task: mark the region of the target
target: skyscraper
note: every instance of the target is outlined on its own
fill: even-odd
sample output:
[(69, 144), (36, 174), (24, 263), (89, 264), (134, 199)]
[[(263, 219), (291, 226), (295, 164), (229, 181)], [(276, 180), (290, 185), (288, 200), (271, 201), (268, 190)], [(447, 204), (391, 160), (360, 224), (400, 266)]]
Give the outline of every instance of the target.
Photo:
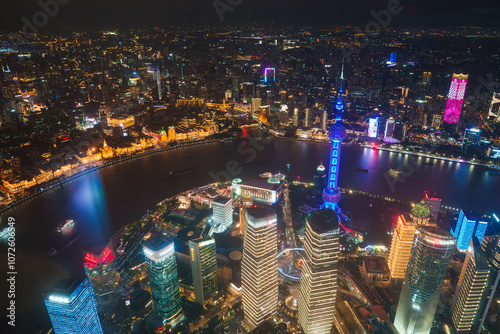
[(213, 224), (216, 229), (216, 232), (223, 232), (230, 228), (233, 224), (233, 205), (232, 207), (233, 202), (232, 198), (221, 196), (219, 196), (214, 199), (212, 203), (213, 211)]
[(276, 213), (271, 209), (267, 207), (251, 207), (247, 209), (246, 216), (247, 221), (244, 242), (242, 265), (242, 298), (245, 320), (251, 325), (256, 327), (265, 321), (268, 317), (272, 316), (276, 313), (278, 304), (278, 274), (277, 251), (277, 222)]
[(458, 124), (463, 104), (468, 77), (468, 74), (453, 74), (446, 107), (443, 121), (449, 124)]
[(304, 247), (305, 254), (301, 278), (298, 317), (299, 322), (305, 334), (328, 334), (332, 331), (337, 291), (337, 277), (339, 246), (339, 223), (337, 214), (332, 209), (321, 209), (312, 213), (307, 220)]
[(44, 294), (44, 300), (52, 325), (55, 334), (77, 333), (86, 334), (99, 334), (103, 332), (97, 310), (97, 306), (91, 282), (87, 277), (84, 278), (72, 276), (65, 276), (57, 279)]
[(424, 198), (423, 200), (425, 204), (429, 207), (430, 211), (430, 213), (434, 221), (436, 221), (441, 207), (441, 198), (433, 191), (428, 190), (424, 192)]
[(451, 309), (452, 321), (457, 334), (464, 333), (469, 333), (476, 325), (481, 314), (481, 309), (486, 299), (487, 288), (491, 280), (494, 269), (490, 264), (479, 242), (476, 238), (472, 238), (458, 283)]
[(143, 247), (146, 260), (146, 266), (148, 274), (154, 308), (159, 315), (167, 322), (172, 322), (180, 318), (182, 309), (179, 291), (179, 286), (176, 261), (173, 241), (159, 233), (145, 241)]
[(253, 197), (247, 196), (243, 196), (241, 200), (241, 203), (239, 211), (239, 234), (243, 236), (245, 231), (246, 225), (246, 210), (247, 208), (252, 206), (253, 202)]
[(198, 238), (189, 241), (189, 245), (191, 261), (192, 277), (196, 303), (198, 303), (204, 306), (207, 300), (217, 293), (218, 288), (217, 277), (216, 247), (214, 239), (207, 237), (205, 238)]
[(108, 296), (113, 293), (120, 293), (120, 277), (115, 258), (116, 256), (112, 250), (112, 244), (110, 241), (108, 244), (95, 247), (85, 250), (84, 261), (85, 259), (84, 268), (85, 272), (91, 281), (95, 292), (96, 296)]
[(390, 117), (390, 118), (386, 120), (385, 132), (384, 133), (384, 138), (392, 138), (394, 134), (395, 122), (394, 118)]
[(471, 212), (465, 212), (461, 209), (459, 215), (456, 225), (455, 229), (451, 229), (450, 233), (457, 239), (457, 245), (458, 249), (462, 251), (466, 251), (469, 247), (470, 241), (473, 235), (481, 242), (485, 234), (488, 223), (482, 220), (479, 215)]
[(398, 216), (397, 225), (392, 238), (391, 246), (388, 261), (392, 279), (404, 279), (412, 250), (413, 242), (416, 229), (419, 224), (427, 225), (429, 222), (430, 211), (428, 207), (421, 203), (417, 203), (412, 209), (410, 215), (404, 214)]
[(493, 93), (492, 101), (491, 101), (489, 110), (488, 115), (488, 117), (493, 117), (493, 121), (494, 120), (498, 122), (500, 121), (500, 93)]
[(327, 184), (327, 175), (326, 168), (322, 165), (324, 164), (320, 164), (317, 168), (315, 174), (314, 172), (313, 181), (313, 190), (314, 194), (319, 195), (322, 193), (323, 189), (325, 189)]
[(455, 248), (455, 242), (453, 237), (447, 232), (439, 228), (430, 226), (419, 226), (416, 231), (412, 250), (397, 309), (394, 325), (400, 334), (426, 334), (430, 332), (440, 296), (450, 258)]

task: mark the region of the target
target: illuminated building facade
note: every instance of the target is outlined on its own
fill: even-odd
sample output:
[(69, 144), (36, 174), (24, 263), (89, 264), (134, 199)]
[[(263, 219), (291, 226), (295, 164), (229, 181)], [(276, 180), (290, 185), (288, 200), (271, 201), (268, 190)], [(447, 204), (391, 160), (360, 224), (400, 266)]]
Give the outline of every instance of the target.
[(327, 182), (327, 175), (326, 168), (322, 165), (324, 164), (320, 164), (317, 168), (317, 169), (313, 177), (313, 182), (314, 186), (313, 190), (314, 194), (319, 195), (323, 192), (321, 191), (326, 188)]
[(182, 309), (179, 291), (179, 286), (176, 261), (174, 247), (174, 242), (161, 234), (153, 236), (144, 242), (143, 248), (146, 261), (146, 265), (154, 308), (159, 315), (167, 322), (175, 322), (182, 314)]
[(490, 283), (494, 269), (490, 265), (486, 256), (478, 240), (474, 237), (470, 244), (458, 283), (451, 309), (452, 319), (453, 325), (457, 334), (461, 334), (470, 333), (473, 328), (478, 323), (478, 319), (481, 315), (481, 309), (486, 299), (487, 289)]
[(453, 74), (450, 89), (448, 94), (448, 98), (443, 121), (449, 124), (457, 124), (459, 121), (465, 93), (468, 77), (468, 75), (460, 74)]
[(64, 334), (68, 333), (83, 334), (101, 334), (103, 332), (97, 309), (97, 304), (95, 299), (94, 292), (91, 282), (87, 277), (84, 278), (69, 276), (58, 278), (44, 294), (44, 300), (52, 325), (55, 334)]
[(430, 333), (445, 277), (449, 263), (450, 258), (455, 248), (455, 240), (449, 233), (439, 228), (431, 226), (418, 226), (415, 237), (406, 275), (404, 280), (395, 318), (394, 325), (400, 334), (426, 334)]
[(455, 229), (451, 229), (450, 233), (457, 239), (457, 246), (459, 250), (464, 251), (468, 249), (471, 239), (474, 235), (481, 243), (485, 233), (488, 225), (488, 221), (482, 221), (479, 215), (471, 212), (465, 212), (461, 209), (459, 215), (456, 225)]
[(386, 120), (385, 132), (384, 133), (384, 138), (392, 138), (394, 134), (395, 125), (395, 121), (392, 117)]
[(463, 138), (462, 147), (465, 148), (472, 146), (477, 146), (479, 142), (481, 131), (480, 129), (476, 128), (468, 128), (467, 130), (466, 128)]
[(189, 241), (192, 275), (195, 298), (196, 303), (198, 303), (204, 306), (207, 300), (213, 297), (218, 292), (217, 273), (216, 248), (214, 239), (208, 237), (204, 238), (198, 238)]
[(392, 279), (404, 279), (406, 272), (408, 263), (411, 255), (414, 238), (415, 233), (418, 225), (428, 225), (429, 221), (430, 211), (428, 207), (422, 203), (418, 203), (413, 208), (409, 215), (405, 214), (399, 215), (396, 228), (393, 235), (391, 245), (388, 261)]
[(96, 247), (88, 250), (84, 250), (84, 271), (91, 281), (94, 289), (97, 296), (103, 296), (115, 292), (119, 292), (120, 284), (120, 277), (115, 259), (116, 255), (112, 251), (111, 242), (103, 247)]
[(492, 101), (491, 101), (489, 110), (488, 117), (493, 117), (493, 120), (497, 122), (500, 122), (500, 93), (493, 93)]
[(235, 179), (239, 181), (237, 182), (233, 181), (233, 193), (235, 197), (245, 197), (243, 196), (253, 197), (254, 201), (263, 203), (268, 204), (272, 204), (276, 203), (279, 199), (282, 193), (282, 185), (279, 179), (274, 178), (270, 178), (266, 180), (262, 179), (252, 179), (243, 181), (240, 179)]
[(277, 250), (277, 219), (274, 210), (266, 207), (251, 207), (247, 209), (246, 216), (247, 223), (245, 232), (242, 265), (242, 298), (245, 320), (251, 325), (255, 327), (261, 324), (268, 318), (276, 314), (278, 305), (278, 273)]
[(424, 197), (423, 201), (427, 206), (430, 210), (431, 217), (432, 217), (434, 221), (436, 221), (441, 207), (441, 198), (433, 191), (428, 190), (424, 192)]
[(265, 84), (270, 85), (274, 85), (276, 81), (276, 69), (274, 68), (265, 68), (264, 73), (264, 80)]
[(126, 128), (134, 125), (135, 123), (134, 116), (130, 115), (119, 115), (117, 116), (112, 116), (108, 118), (108, 126), (113, 127), (119, 127)]
[(246, 196), (241, 199), (241, 203), (239, 211), (239, 234), (243, 236), (244, 236), (245, 229), (246, 225), (246, 210), (247, 208), (252, 206), (253, 202), (253, 198), (248, 196)]
[(223, 232), (230, 228), (233, 224), (233, 202), (232, 198), (221, 196), (219, 196), (214, 199), (212, 203), (213, 211), (213, 224), (218, 233)]
[(337, 292), (337, 278), (339, 247), (339, 223), (337, 214), (332, 209), (321, 209), (312, 213), (307, 220), (304, 247), (305, 254), (301, 277), (299, 302), (298, 307), (298, 320), (305, 334), (329, 334), (332, 330)]

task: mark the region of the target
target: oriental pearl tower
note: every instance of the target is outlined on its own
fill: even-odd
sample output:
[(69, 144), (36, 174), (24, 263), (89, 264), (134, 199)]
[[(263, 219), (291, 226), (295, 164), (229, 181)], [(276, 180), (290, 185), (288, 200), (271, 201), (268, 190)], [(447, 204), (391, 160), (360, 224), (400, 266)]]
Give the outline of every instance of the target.
[(340, 87), (337, 100), (335, 104), (336, 118), (336, 122), (332, 125), (328, 131), (329, 138), (331, 139), (331, 148), (328, 172), (327, 186), (323, 191), (322, 196), (324, 203), (324, 208), (329, 208), (337, 212), (337, 204), (341, 198), (341, 193), (338, 187), (338, 181), (340, 161), (341, 151), (341, 143), (346, 137), (346, 128), (341, 124), (342, 118), (342, 113), (344, 109), (344, 104), (342, 99), (343, 91), (343, 83), (344, 77), (343, 73), (344, 69), (344, 63), (342, 66)]

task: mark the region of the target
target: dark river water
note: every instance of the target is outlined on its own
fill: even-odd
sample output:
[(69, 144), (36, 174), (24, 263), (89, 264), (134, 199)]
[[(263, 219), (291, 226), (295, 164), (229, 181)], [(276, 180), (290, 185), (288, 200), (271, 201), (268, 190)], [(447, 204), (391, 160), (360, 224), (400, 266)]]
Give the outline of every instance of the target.
[[(16, 218), (17, 294), (19, 332), (34, 332), (32, 328), (47, 328), (50, 323), (43, 305), (41, 293), (53, 278), (63, 272), (83, 272), (79, 248), (88, 244), (109, 239), (119, 228), (136, 220), (162, 200), (190, 188), (231, 177), (258, 177), (257, 173), (282, 171), (292, 177), (306, 181), (311, 180), (314, 172), (320, 162), (326, 163), (329, 155), (329, 145), (315, 142), (299, 142), (270, 139), (263, 142), (248, 140), (205, 144), (162, 152), (107, 167), (60, 187), (2, 214), (1, 227), (5, 226), (8, 216)], [(481, 167), (439, 160), (429, 159), (353, 146), (347, 146), (342, 149), (340, 177), (340, 187), (366, 191), (407, 201), (419, 201), (425, 190), (434, 190), (441, 196), (444, 205), (469, 209), (481, 210), (485, 213), (500, 212), (500, 177)], [(55, 230), (58, 224), (71, 217), (78, 222), (83, 236), (76, 243), (54, 260), (47, 254), (54, 244)], [(387, 170), (392, 167), (403, 171), (397, 180), (389, 176)], [(175, 176), (170, 176), (169, 171), (178, 171), (187, 169), (195, 170)], [(6, 251), (2, 248), (2, 267), (6, 268)], [(356, 171), (355, 166), (368, 169), (368, 173)], [(265, 136), (260, 131), (255, 130), (255, 136)], [(6, 288), (2, 288), (1, 295), (7, 295)]]

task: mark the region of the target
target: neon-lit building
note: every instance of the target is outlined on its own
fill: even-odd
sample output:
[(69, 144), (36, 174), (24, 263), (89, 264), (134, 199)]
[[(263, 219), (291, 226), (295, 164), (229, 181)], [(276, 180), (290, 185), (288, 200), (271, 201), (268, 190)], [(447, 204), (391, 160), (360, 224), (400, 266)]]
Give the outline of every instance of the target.
[(69, 333), (82, 334), (102, 334), (103, 332), (97, 309), (97, 305), (94, 294), (93, 287), (88, 277), (83, 278), (72, 276), (65, 276), (57, 279), (44, 294), (44, 300), (52, 325), (55, 334), (65, 334)]
[(470, 212), (465, 212), (461, 209), (458, 218), (455, 229), (452, 228), (450, 232), (457, 240), (456, 242), (458, 249), (462, 251), (467, 251), (471, 240), (472, 236), (475, 236), (481, 243), (485, 233), (488, 225), (488, 221), (482, 221), (480, 215)]
[[(243, 196), (253, 197), (254, 201), (263, 203), (268, 204), (272, 204), (276, 203), (279, 199), (282, 193), (282, 185), (279, 179), (274, 178), (270, 178), (266, 180), (262, 179), (253, 179), (245, 180), (237, 179), (233, 180), (233, 195), (236, 197), (245, 197)], [(238, 182), (234, 181), (238, 180)]]
[(102, 296), (110, 294), (110, 293), (119, 292), (120, 288), (120, 277), (115, 259), (116, 257), (112, 249), (111, 242), (109, 244), (102, 246), (94, 247), (84, 251), (84, 271), (91, 281), (95, 292), (97, 296)]
[(276, 314), (278, 305), (278, 283), (277, 220), (276, 213), (271, 209), (267, 207), (249, 207), (246, 212), (246, 227), (244, 241), (242, 264), (242, 300), (244, 311), (244, 317), (247, 322), (253, 326), (257, 327), (270, 317)]
[(424, 197), (423, 201), (426, 206), (430, 209), (430, 213), (433, 219), (436, 221), (441, 207), (441, 198), (433, 191), (428, 190), (424, 192)]
[(395, 126), (395, 121), (392, 117), (388, 119), (387, 118), (384, 134), (384, 138), (393, 138)]
[(198, 238), (189, 241), (190, 256), (194, 291), (195, 295), (195, 302), (204, 306), (206, 302), (216, 294), (218, 290), (216, 250), (215, 240), (209, 237), (204, 238)]
[(301, 277), (299, 302), (298, 307), (298, 320), (305, 334), (327, 334), (331, 333), (333, 324), (337, 291), (337, 278), (339, 247), (339, 231), (340, 227), (337, 214), (332, 209), (321, 209), (312, 213), (307, 220), (304, 247), (305, 254)]
[(368, 119), (368, 127), (367, 136), (370, 138), (374, 139), (378, 137), (379, 118), (380, 117), (373, 117)]
[(457, 124), (459, 121), (464, 99), (468, 76), (467, 74), (453, 74), (450, 89), (448, 94), (448, 98), (443, 121), (449, 124)]
[(480, 129), (476, 128), (470, 128), (465, 130), (463, 138), (462, 147), (466, 148), (470, 146), (477, 146), (479, 142), (481, 131)]
[(146, 265), (154, 308), (158, 315), (163, 318), (165, 322), (171, 323), (179, 319), (182, 314), (182, 309), (180, 295), (176, 261), (174, 247), (174, 242), (165, 236), (158, 234), (145, 241), (143, 245), (143, 249), (146, 261)]
[(327, 173), (328, 175), (326, 188), (323, 190), (322, 197), (324, 201), (324, 207), (335, 211), (337, 203), (341, 200), (341, 194), (338, 188), (338, 181), (341, 151), (341, 143), (347, 136), (345, 127), (341, 124), (342, 118), (342, 113), (344, 109), (344, 104), (342, 99), (343, 89), (343, 71), (344, 67), (342, 65), (341, 80), (337, 102), (335, 103), (336, 117), (336, 123), (331, 126), (328, 132), (329, 137), (331, 141), (331, 149)]
[(488, 117), (493, 117), (493, 120), (500, 122), (500, 93), (493, 93), (492, 101), (491, 101), (489, 110)]
[(488, 257), (486, 255), (477, 239), (473, 238), (467, 251), (467, 256), (463, 266), (451, 308), (451, 314), (453, 325), (457, 334), (476, 332), (481, 329), (478, 325), (483, 314), (485, 305), (491, 297), (490, 288), (492, 284), (495, 284), (495, 290), (500, 276)]
[(430, 210), (427, 206), (421, 203), (417, 203), (412, 209), (411, 213), (409, 215), (405, 214), (399, 215), (396, 228), (393, 235), (388, 261), (392, 279), (404, 279), (406, 272), (409, 259), (411, 255), (414, 237), (418, 225), (429, 225)]
[(436, 311), (441, 293), (450, 258), (455, 248), (455, 240), (449, 233), (439, 228), (430, 226), (419, 226), (416, 231), (413, 246), (396, 313), (394, 324), (399, 334), (426, 334), (430, 333)]
[(276, 80), (276, 70), (277, 69), (268, 67), (269, 68), (265, 68), (264, 73), (264, 83), (270, 85), (271, 85), (275, 84)]

